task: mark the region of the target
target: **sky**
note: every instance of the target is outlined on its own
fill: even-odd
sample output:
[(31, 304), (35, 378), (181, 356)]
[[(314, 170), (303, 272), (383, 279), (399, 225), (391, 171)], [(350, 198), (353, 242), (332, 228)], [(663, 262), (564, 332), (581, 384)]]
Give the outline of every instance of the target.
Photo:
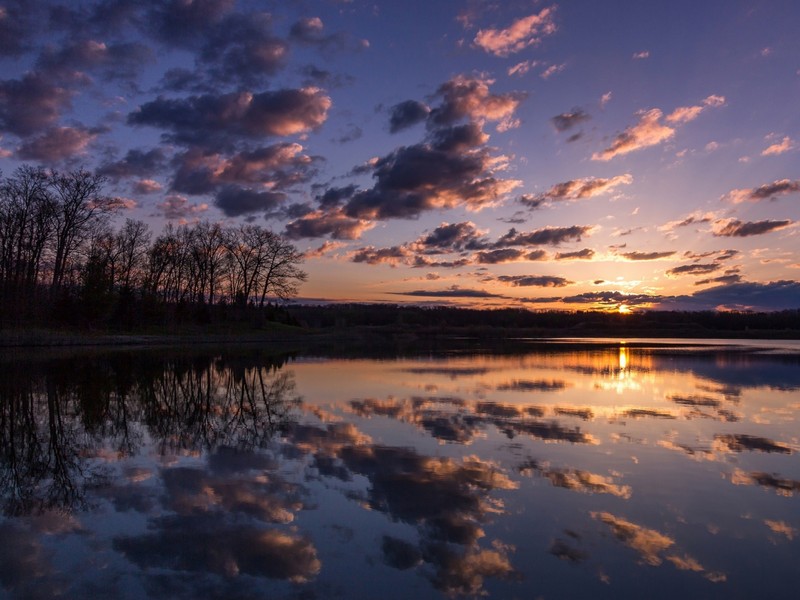
[(125, 201), (116, 221), (145, 220), (157, 236), (164, 227), (207, 220), (231, 226), (252, 222), (283, 234), (305, 254), (301, 301), (352, 301), (525, 308), (533, 310), (771, 310), (800, 307), (800, 8), (796, 1), (680, 0), (657, 2), (572, 0), (559, 2), (467, 0), (407, 1), (123, 0), (86, 1), (0, 0), (0, 170), (8, 177), (22, 164), (61, 170), (88, 168), (107, 177), (105, 192)]

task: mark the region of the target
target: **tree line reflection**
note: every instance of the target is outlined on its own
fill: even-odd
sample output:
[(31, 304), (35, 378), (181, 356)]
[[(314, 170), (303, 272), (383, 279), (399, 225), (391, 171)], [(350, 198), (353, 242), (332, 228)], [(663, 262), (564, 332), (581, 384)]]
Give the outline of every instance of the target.
[(0, 484), (3, 513), (17, 515), (53, 508), (86, 509), (86, 490), (101, 486), (108, 477), (105, 457), (117, 460), (136, 455), (146, 443), (154, 441), (159, 453), (210, 450), (222, 444), (239, 449), (263, 447), (294, 418), (301, 400), (296, 394), (293, 372), (281, 370), (286, 358), (261, 356), (250, 359), (193, 358), (176, 356), (167, 360), (139, 355), (121, 354), (102, 358), (86, 356), (27, 363), (5, 362), (0, 365)]

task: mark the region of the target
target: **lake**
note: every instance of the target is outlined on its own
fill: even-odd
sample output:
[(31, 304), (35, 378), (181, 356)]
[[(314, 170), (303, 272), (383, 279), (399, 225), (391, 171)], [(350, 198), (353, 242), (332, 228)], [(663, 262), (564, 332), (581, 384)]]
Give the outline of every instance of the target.
[(800, 585), (800, 343), (651, 340), (555, 341), (517, 340), (504, 350), (464, 342), (416, 352), (327, 353), (283, 355), (265, 348), (4, 353), (0, 365), (0, 597), (231, 598), (432, 598), (485, 596), (493, 598), (792, 598)]

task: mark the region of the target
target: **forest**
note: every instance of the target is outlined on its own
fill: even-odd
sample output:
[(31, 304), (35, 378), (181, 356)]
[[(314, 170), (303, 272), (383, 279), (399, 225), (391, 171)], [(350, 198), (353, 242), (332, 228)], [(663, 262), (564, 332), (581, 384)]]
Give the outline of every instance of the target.
[(207, 221), (175, 226), (169, 223), (160, 235), (154, 237), (146, 222), (128, 219), (117, 229), (112, 228), (113, 219), (124, 207), (124, 201), (103, 194), (104, 177), (82, 169), (63, 173), (25, 166), (0, 181), (0, 327), (50, 326), (124, 330), (185, 322), (206, 323), (214, 319), (250, 319), (254, 317), (287, 320), (289, 316), (274, 303), (293, 296), (306, 275), (300, 267), (303, 255), (283, 237), (263, 227), (251, 224), (229, 227)]

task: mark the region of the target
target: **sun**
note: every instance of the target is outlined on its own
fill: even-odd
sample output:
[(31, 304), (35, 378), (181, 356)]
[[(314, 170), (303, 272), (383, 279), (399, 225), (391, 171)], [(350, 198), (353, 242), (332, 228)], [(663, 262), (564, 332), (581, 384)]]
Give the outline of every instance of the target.
[(618, 307), (618, 312), (621, 314), (631, 314), (632, 312), (631, 308), (626, 305), (622, 304), (621, 303)]

